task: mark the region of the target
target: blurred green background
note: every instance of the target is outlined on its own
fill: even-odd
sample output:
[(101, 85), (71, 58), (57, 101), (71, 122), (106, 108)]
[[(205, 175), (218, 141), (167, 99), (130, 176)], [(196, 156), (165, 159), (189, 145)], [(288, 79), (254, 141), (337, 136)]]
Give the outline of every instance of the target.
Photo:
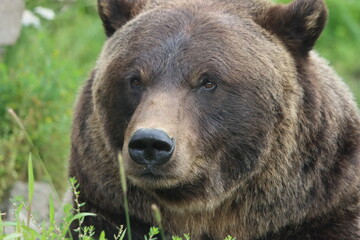
[[(31, 27), (24, 27), (16, 45), (6, 48), (5, 53), (0, 60), (0, 199), (4, 198), (6, 189), (16, 180), (26, 180), (26, 162), (30, 152), (35, 153), (34, 159), (36, 179), (41, 180), (51, 180), (60, 194), (64, 191), (67, 181), (67, 172), (66, 167), (70, 146), (70, 133), (73, 105), (80, 87), (87, 78), (95, 62), (105, 39), (100, 21), (97, 16), (95, 0), (26, 0), (26, 8), (30, 10), (37, 6), (52, 8), (56, 13), (56, 18), (52, 21), (42, 20), (42, 27), (38, 29)], [(316, 46), (316, 50), (323, 56), (328, 59), (330, 63), (349, 85), (360, 103), (360, 4), (359, 0), (326, 0), (329, 10), (329, 19), (327, 27)], [(26, 132), (19, 127), (7, 110), (12, 108), (19, 117), (25, 127)], [(41, 160), (45, 166), (49, 174), (45, 173)], [(290, 2), (284, 0), (280, 2)]]

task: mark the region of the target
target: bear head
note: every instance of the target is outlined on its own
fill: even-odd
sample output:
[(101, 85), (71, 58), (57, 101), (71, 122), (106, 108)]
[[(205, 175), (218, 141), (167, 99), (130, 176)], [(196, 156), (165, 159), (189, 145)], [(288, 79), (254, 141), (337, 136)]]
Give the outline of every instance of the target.
[(92, 91), (94, 110), (103, 130), (103, 137), (108, 147), (122, 154), (126, 174), (131, 184), (143, 189), (163, 203), (175, 208), (189, 204), (199, 209), (215, 207), (228, 197), (242, 185), (246, 185), (255, 178), (266, 186), (265, 171), (273, 174), (272, 181), (289, 171), (288, 165), (297, 165), (288, 160), (296, 145), (296, 131), (299, 99), (303, 97), (298, 82), (298, 73), (326, 23), (327, 10), (322, 0), (297, 0), (287, 5), (277, 5), (261, 0), (238, 1), (226, 0), (159, 0), (155, 1), (137, 0), (98, 0), (99, 12), (108, 38), (96, 66)]

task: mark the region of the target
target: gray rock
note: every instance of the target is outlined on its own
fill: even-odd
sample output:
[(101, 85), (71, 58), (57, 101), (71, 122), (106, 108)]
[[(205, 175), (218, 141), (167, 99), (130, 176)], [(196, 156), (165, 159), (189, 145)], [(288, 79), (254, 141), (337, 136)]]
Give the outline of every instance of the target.
[[(54, 201), (55, 212), (61, 203), (56, 199), (56, 195), (48, 183), (38, 182), (34, 182), (34, 189), (32, 205), (32, 215), (30, 227), (39, 230), (37, 223), (47, 222), (49, 218), (49, 201), (51, 195)], [(1, 211), (6, 213), (6, 221), (15, 221), (15, 211), (13, 207), (12, 200), (16, 199), (20, 197), (27, 203), (28, 195), (28, 184), (24, 182), (17, 182), (10, 190), (8, 198), (3, 201), (0, 205)], [(27, 211), (24, 207), (19, 213), (19, 217), (22, 221), (27, 222)], [(8, 233), (14, 231), (10, 227), (4, 230)]]
[(10, 45), (15, 43), (19, 35), (21, 28), (21, 20), (24, 10), (24, 4), (23, 0), (0, 0), (0, 45)]

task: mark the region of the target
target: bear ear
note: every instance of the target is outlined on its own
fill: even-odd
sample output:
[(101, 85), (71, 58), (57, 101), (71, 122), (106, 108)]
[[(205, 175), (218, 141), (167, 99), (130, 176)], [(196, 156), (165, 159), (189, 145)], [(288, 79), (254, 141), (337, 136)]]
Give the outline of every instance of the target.
[(280, 37), (291, 51), (296, 54), (305, 55), (312, 49), (325, 26), (327, 18), (327, 8), (323, 0), (295, 0), (291, 3), (274, 5), (268, 9), (263, 17), (260, 21), (260, 24), (268, 30), (274, 33)]
[(98, 0), (98, 11), (104, 27), (106, 35), (109, 37), (118, 29), (128, 21), (140, 13), (146, 2), (146, 0)]

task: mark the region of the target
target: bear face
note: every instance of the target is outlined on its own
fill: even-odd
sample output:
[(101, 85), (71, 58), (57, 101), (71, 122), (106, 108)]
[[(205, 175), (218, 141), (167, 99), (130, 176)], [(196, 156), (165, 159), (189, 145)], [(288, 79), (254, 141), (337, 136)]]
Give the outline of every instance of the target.
[[(200, 7), (186, 2), (181, 11), (163, 8), (143, 13), (132, 22), (124, 26), (109, 39), (99, 60), (102, 68), (97, 69), (93, 91), (96, 109), (104, 124), (107, 139), (112, 148), (122, 152), (126, 171), (129, 178), (134, 184), (152, 191), (162, 200), (172, 203), (188, 203), (192, 200), (201, 200), (205, 205), (215, 198), (223, 198), (240, 183), (262, 167), (260, 161), (272, 146), (271, 139), (279, 122), (284, 120), (284, 112), (293, 111), (291, 104), (298, 95), (294, 94), (296, 86), (290, 87), (296, 80), (296, 71), (293, 60), (284, 46), (250, 19), (237, 17), (217, 10), (212, 2), (206, 13), (202, 12)], [(164, 132), (175, 142), (174, 151), (170, 159), (165, 164), (138, 164), (129, 155), (129, 142), (134, 134), (141, 129), (158, 129)]]
[(86, 223), (113, 235), (117, 226), (124, 223), (123, 199), (120, 184), (118, 154), (122, 156), (128, 182), (129, 213), (135, 226), (133, 230), (140, 240), (153, 222), (150, 205), (156, 203), (162, 212), (164, 230), (171, 234), (191, 233), (192, 239), (221, 239), (229, 234), (242, 240), (269, 239), (359, 239), (360, 231), (355, 223), (360, 214), (359, 201), (360, 180), (358, 174), (360, 167), (360, 117), (350, 92), (323, 59), (311, 50), (325, 25), (327, 10), (322, 0), (297, 0), (287, 5), (278, 5), (262, 0), (135, 0), (98, 0), (100, 16), (108, 37), (91, 78), (83, 89), (76, 108), (72, 139), (72, 151), (70, 163), (70, 175), (76, 177), (80, 184), (80, 200), (87, 203), (82, 210), (99, 214), (95, 219), (86, 218)]

